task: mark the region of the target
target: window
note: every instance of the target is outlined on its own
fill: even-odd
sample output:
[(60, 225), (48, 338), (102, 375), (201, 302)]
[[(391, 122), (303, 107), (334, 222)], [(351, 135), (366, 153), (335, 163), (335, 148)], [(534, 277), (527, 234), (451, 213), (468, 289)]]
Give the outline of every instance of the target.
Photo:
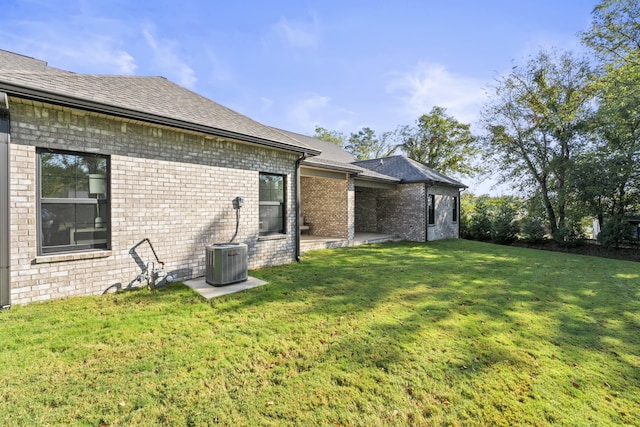
[(458, 197), (453, 197), (453, 203), (452, 216), (452, 220), (453, 222), (457, 222), (458, 220)]
[(428, 198), (428, 224), (430, 225), (434, 225), (435, 223), (435, 195), (429, 193)]
[(96, 249), (107, 249), (110, 232), (110, 215), (108, 178), (109, 174), (109, 157), (99, 155), (46, 150), (42, 150), (38, 152), (39, 168), (38, 195), (39, 212), (38, 221), (39, 254)]
[(260, 235), (281, 234), (285, 233), (285, 176), (265, 173), (260, 173), (259, 178), (259, 231)]

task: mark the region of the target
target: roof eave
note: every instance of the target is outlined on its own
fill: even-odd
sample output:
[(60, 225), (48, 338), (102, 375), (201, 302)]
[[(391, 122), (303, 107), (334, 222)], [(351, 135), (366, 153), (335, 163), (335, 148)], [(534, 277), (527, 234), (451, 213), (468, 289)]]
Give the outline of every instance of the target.
[(461, 183), (454, 183), (442, 181), (430, 180), (421, 180), (423, 179), (416, 180), (404, 180), (404, 179), (400, 182), (409, 184), (410, 183), (424, 183), (432, 185), (437, 184), (435, 185), (440, 185), (458, 188), (467, 188), (469, 187)]
[(382, 182), (394, 184), (398, 184), (403, 183), (399, 179), (391, 177), (389, 178), (375, 177), (363, 175), (357, 175), (355, 178), (359, 180), (368, 181), (378, 182)]
[(300, 162), (302, 166), (319, 169), (323, 169), (348, 173), (357, 175), (357, 174), (361, 173), (361, 170), (344, 166), (326, 164), (322, 163), (318, 163), (310, 161), (306, 161)]
[(242, 141), (313, 156), (320, 155), (320, 151), (307, 147), (301, 147), (267, 139), (185, 121), (143, 112), (65, 95), (58, 94), (0, 81), (0, 90), (12, 96), (74, 108), (131, 119), (143, 121), (155, 124), (169, 126)]

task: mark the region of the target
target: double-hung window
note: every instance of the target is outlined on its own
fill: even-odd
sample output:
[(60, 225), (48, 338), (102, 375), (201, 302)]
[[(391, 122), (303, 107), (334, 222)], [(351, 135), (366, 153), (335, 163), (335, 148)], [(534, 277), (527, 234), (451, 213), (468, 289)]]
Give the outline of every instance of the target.
[(285, 233), (285, 176), (276, 174), (264, 173), (259, 173), (259, 235), (281, 234)]
[(109, 158), (103, 155), (47, 150), (38, 150), (39, 175), (38, 184), (38, 247), (41, 254), (108, 248), (110, 236), (109, 169)]

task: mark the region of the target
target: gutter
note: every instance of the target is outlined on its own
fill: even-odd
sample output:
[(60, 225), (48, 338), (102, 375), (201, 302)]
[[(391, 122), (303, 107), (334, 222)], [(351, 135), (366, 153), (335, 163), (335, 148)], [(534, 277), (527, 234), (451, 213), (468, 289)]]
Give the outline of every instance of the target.
[(8, 97), (6, 93), (0, 91), (0, 308), (6, 308), (10, 307), (10, 206), (10, 173), (9, 169), (10, 157), (10, 115), (8, 101)]
[(9, 95), (36, 101), (80, 109), (93, 112), (112, 115), (123, 118), (138, 120), (150, 123), (178, 128), (233, 139), (288, 151), (313, 155), (320, 155), (320, 151), (307, 147), (299, 147), (285, 143), (208, 126), (125, 108), (83, 99), (25, 87), (5, 82), (0, 82), (0, 90), (6, 91)]
[(296, 245), (295, 254), (295, 258), (297, 262), (301, 262), (301, 245), (300, 241), (301, 237), (300, 226), (300, 210), (301, 206), (300, 199), (301, 201), (300, 184), (300, 165), (306, 158), (306, 154), (302, 153), (300, 157), (296, 161), (295, 167), (296, 179), (296, 184), (295, 207), (296, 215), (294, 223), (295, 223), (295, 241)]

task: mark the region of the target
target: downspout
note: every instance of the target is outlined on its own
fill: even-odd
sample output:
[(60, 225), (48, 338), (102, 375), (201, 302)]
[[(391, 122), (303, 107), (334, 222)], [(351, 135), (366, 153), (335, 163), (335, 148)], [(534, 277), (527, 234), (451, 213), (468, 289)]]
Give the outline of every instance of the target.
[(461, 209), (461, 201), (462, 193), (467, 189), (465, 188), (461, 188), (463, 189), (459, 189), (458, 204), (457, 210), (458, 212), (458, 240), (460, 237), (462, 212)]
[(301, 249), (300, 238), (301, 240), (300, 227), (299, 223), (300, 219), (301, 196), (300, 189), (300, 163), (306, 159), (306, 153), (302, 153), (302, 154), (296, 161), (295, 167), (296, 179), (295, 209), (295, 232), (295, 237), (296, 249), (295, 258), (297, 262), (301, 262), (301, 257), (300, 253)]
[[(425, 183), (425, 188), (426, 206), (425, 227), (425, 242), (429, 241), (428, 237), (429, 221), (429, 191), (430, 185)], [(434, 207), (434, 215), (435, 213), (435, 205)]]
[(10, 118), (8, 101), (8, 97), (6, 93), (0, 92), (0, 308), (10, 308), (10, 207), (9, 209), (10, 195), (9, 151), (10, 131)]

